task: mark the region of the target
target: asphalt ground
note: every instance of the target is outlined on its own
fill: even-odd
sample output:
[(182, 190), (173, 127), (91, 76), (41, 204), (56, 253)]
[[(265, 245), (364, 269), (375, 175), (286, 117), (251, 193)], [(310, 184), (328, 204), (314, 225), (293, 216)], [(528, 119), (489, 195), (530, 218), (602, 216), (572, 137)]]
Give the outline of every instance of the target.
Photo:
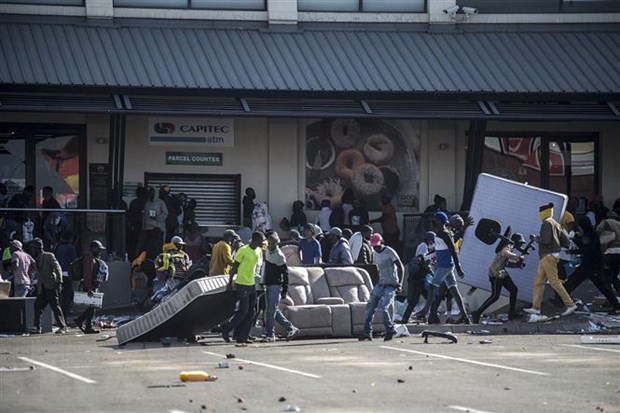
[[(450, 345), (445, 339), (431, 338), (427, 345), (420, 336), (397, 338), (387, 343), (378, 338), (371, 342), (359, 342), (355, 339), (302, 339), (237, 347), (224, 343), (218, 336), (208, 337), (201, 343), (173, 343), (169, 348), (157, 343), (132, 343), (120, 348), (113, 337), (105, 341), (106, 335), (80, 335), (73, 333), (63, 336), (50, 334), (0, 339), (0, 412), (7, 412), (283, 412), (295, 406), (305, 412), (620, 412), (620, 345), (582, 345), (579, 335), (481, 335), (458, 334), (459, 343)], [(183, 383), (179, 379), (179, 372), (188, 370), (203, 370), (218, 376), (218, 381)], [(220, 361), (229, 361), (229, 368), (217, 368)], [(235, 354), (235, 359), (226, 359), (226, 354)], [(489, 344), (481, 344), (480, 340), (491, 340)]]

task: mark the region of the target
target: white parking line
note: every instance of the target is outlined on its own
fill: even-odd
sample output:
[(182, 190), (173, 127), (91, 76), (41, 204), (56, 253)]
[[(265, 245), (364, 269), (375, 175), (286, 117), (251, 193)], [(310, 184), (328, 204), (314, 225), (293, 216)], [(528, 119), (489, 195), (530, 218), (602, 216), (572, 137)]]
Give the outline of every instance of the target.
[(396, 351), (406, 352), (423, 355), (435, 357), (467, 363), (472, 364), (502, 369), (537, 375), (547, 376), (551, 374), (547, 373), (536, 371), (517, 368), (495, 364), (482, 362), (466, 359), (447, 356), (438, 354), (422, 352), (413, 350), (392, 347), (386, 346), (379, 346), (383, 348)]
[(450, 405), (452, 406), (448, 406), (448, 408), (460, 411), (472, 413), (492, 413), (490, 412), (484, 411), (470, 408), (468, 407), (459, 406), (455, 405)]
[[(256, 365), (273, 369), (303, 376), (311, 378), (321, 378), (322, 376), (317, 375), (296, 370), (286, 368), (270, 364), (258, 362), (237, 358), (233, 359), (244, 363)], [(223, 358), (227, 357), (226, 356), (219, 354), (211, 352), (206, 351), (202, 351), (203, 353)]]
[(75, 379), (89, 384), (94, 384), (98, 382), (90, 379), (62, 369), (45, 363), (41, 362), (25, 357), (17, 357), (20, 359), (27, 362), (52, 370), (70, 377)]
[(596, 347), (588, 346), (577, 345), (565, 344), (560, 344), (563, 346), (569, 347), (580, 348), (598, 351), (603, 351), (607, 352), (620, 353), (620, 350), (609, 349), (605, 348)]

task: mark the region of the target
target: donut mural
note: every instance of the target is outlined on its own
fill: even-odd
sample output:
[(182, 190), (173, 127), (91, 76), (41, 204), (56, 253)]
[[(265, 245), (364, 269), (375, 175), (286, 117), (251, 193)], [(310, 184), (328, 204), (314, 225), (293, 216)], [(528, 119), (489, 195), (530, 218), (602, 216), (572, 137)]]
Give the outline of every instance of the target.
[(393, 196), (393, 203), (397, 210), (405, 212), (417, 212), (419, 207), (419, 182), (420, 130), (419, 123), (414, 121), (395, 121), (344, 119), (325, 119), (308, 124), (306, 128), (306, 198), (307, 208), (318, 210), (323, 200), (329, 200), (332, 206), (338, 205), (343, 192), (348, 188), (352, 189), (356, 198), (363, 200), (370, 211), (380, 211), (380, 200), (382, 195), (387, 193)]

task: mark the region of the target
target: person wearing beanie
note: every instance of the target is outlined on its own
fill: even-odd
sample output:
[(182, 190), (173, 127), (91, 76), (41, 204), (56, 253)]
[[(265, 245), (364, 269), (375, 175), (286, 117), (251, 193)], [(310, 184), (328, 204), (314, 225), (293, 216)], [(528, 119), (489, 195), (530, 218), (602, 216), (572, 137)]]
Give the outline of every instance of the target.
[(287, 339), (293, 338), (299, 331), (283, 314), (278, 307), (279, 301), (285, 299), (287, 295), (288, 285), (288, 268), (284, 254), (279, 247), (280, 240), (278, 234), (274, 232), (267, 236), (268, 245), (265, 254), (263, 282), (265, 286), (265, 337), (262, 342), (275, 342), (274, 322), (278, 322), (287, 332)]
[(547, 318), (541, 314), (541, 309), (545, 285), (548, 281), (550, 286), (557, 292), (566, 308), (560, 315), (565, 316), (572, 314), (577, 308), (577, 307), (559, 279), (558, 272), (559, 254), (562, 247), (569, 247), (569, 242), (568, 238), (561, 226), (553, 217), (554, 207), (553, 203), (543, 205), (539, 207), (539, 216), (542, 222), (539, 235), (534, 234), (530, 235), (530, 239), (538, 242), (540, 259), (536, 275), (534, 281), (533, 290), (532, 307), (524, 310), (527, 313), (531, 315), (529, 322), (543, 321)]
[(436, 259), (435, 272), (431, 286), (428, 295), (429, 299), (426, 304), (423, 310), (415, 314), (416, 319), (423, 321), (426, 320), (426, 314), (430, 311), (428, 318), (429, 324), (438, 324), (440, 320), (437, 314), (437, 310), (440, 302), (436, 297), (436, 293), (444, 281), (459, 307), (461, 316), (456, 323), (472, 324), (465, 308), (462, 296), (458, 288), (455, 273), (456, 272), (461, 279), (465, 277), (453, 240), (452, 235), (446, 226), (450, 220), (445, 212), (436, 212), (433, 216), (433, 224), (435, 235), (435, 251)]
[(383, 317), (383, 322), (386, 330), (384, 341), (389, 341), (395, 336), (396, 332), (392, 319), (392, 315), (388, 310), (393, 303), (396, 292), (401, 290), (402, 280), (404, 272), (404, 267), (397, 253), (390, 247), (385, 245), (383, 238), (380, 234), (376, 233), (371, 235), (370, 242), (373, 249), (373, 262), (377, 265), (379, 274), (379, 280), (371, 292), (370, 297), (366, 306), (364, 328), (364, 334), (358, 339), (361, 341), (372, 341), (372, 325), (377, 308)]

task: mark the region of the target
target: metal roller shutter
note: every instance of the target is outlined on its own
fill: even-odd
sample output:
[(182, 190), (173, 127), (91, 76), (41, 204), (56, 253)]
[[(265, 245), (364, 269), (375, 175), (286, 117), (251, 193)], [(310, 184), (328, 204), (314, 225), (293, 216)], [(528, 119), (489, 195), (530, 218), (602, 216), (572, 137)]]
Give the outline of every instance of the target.
[(165, 184), (169, 185), (173, 194), (185, 193), (190, 199), (196, 199), (197, 203), (196, 214), (196, 220), (202, 226), (215, 226), (220, 225), (227, 226), (240, 224), (240, 215), (241, 175), (185, 174), (145, 173), (145, 182), (147, 186), (159, 187)]

